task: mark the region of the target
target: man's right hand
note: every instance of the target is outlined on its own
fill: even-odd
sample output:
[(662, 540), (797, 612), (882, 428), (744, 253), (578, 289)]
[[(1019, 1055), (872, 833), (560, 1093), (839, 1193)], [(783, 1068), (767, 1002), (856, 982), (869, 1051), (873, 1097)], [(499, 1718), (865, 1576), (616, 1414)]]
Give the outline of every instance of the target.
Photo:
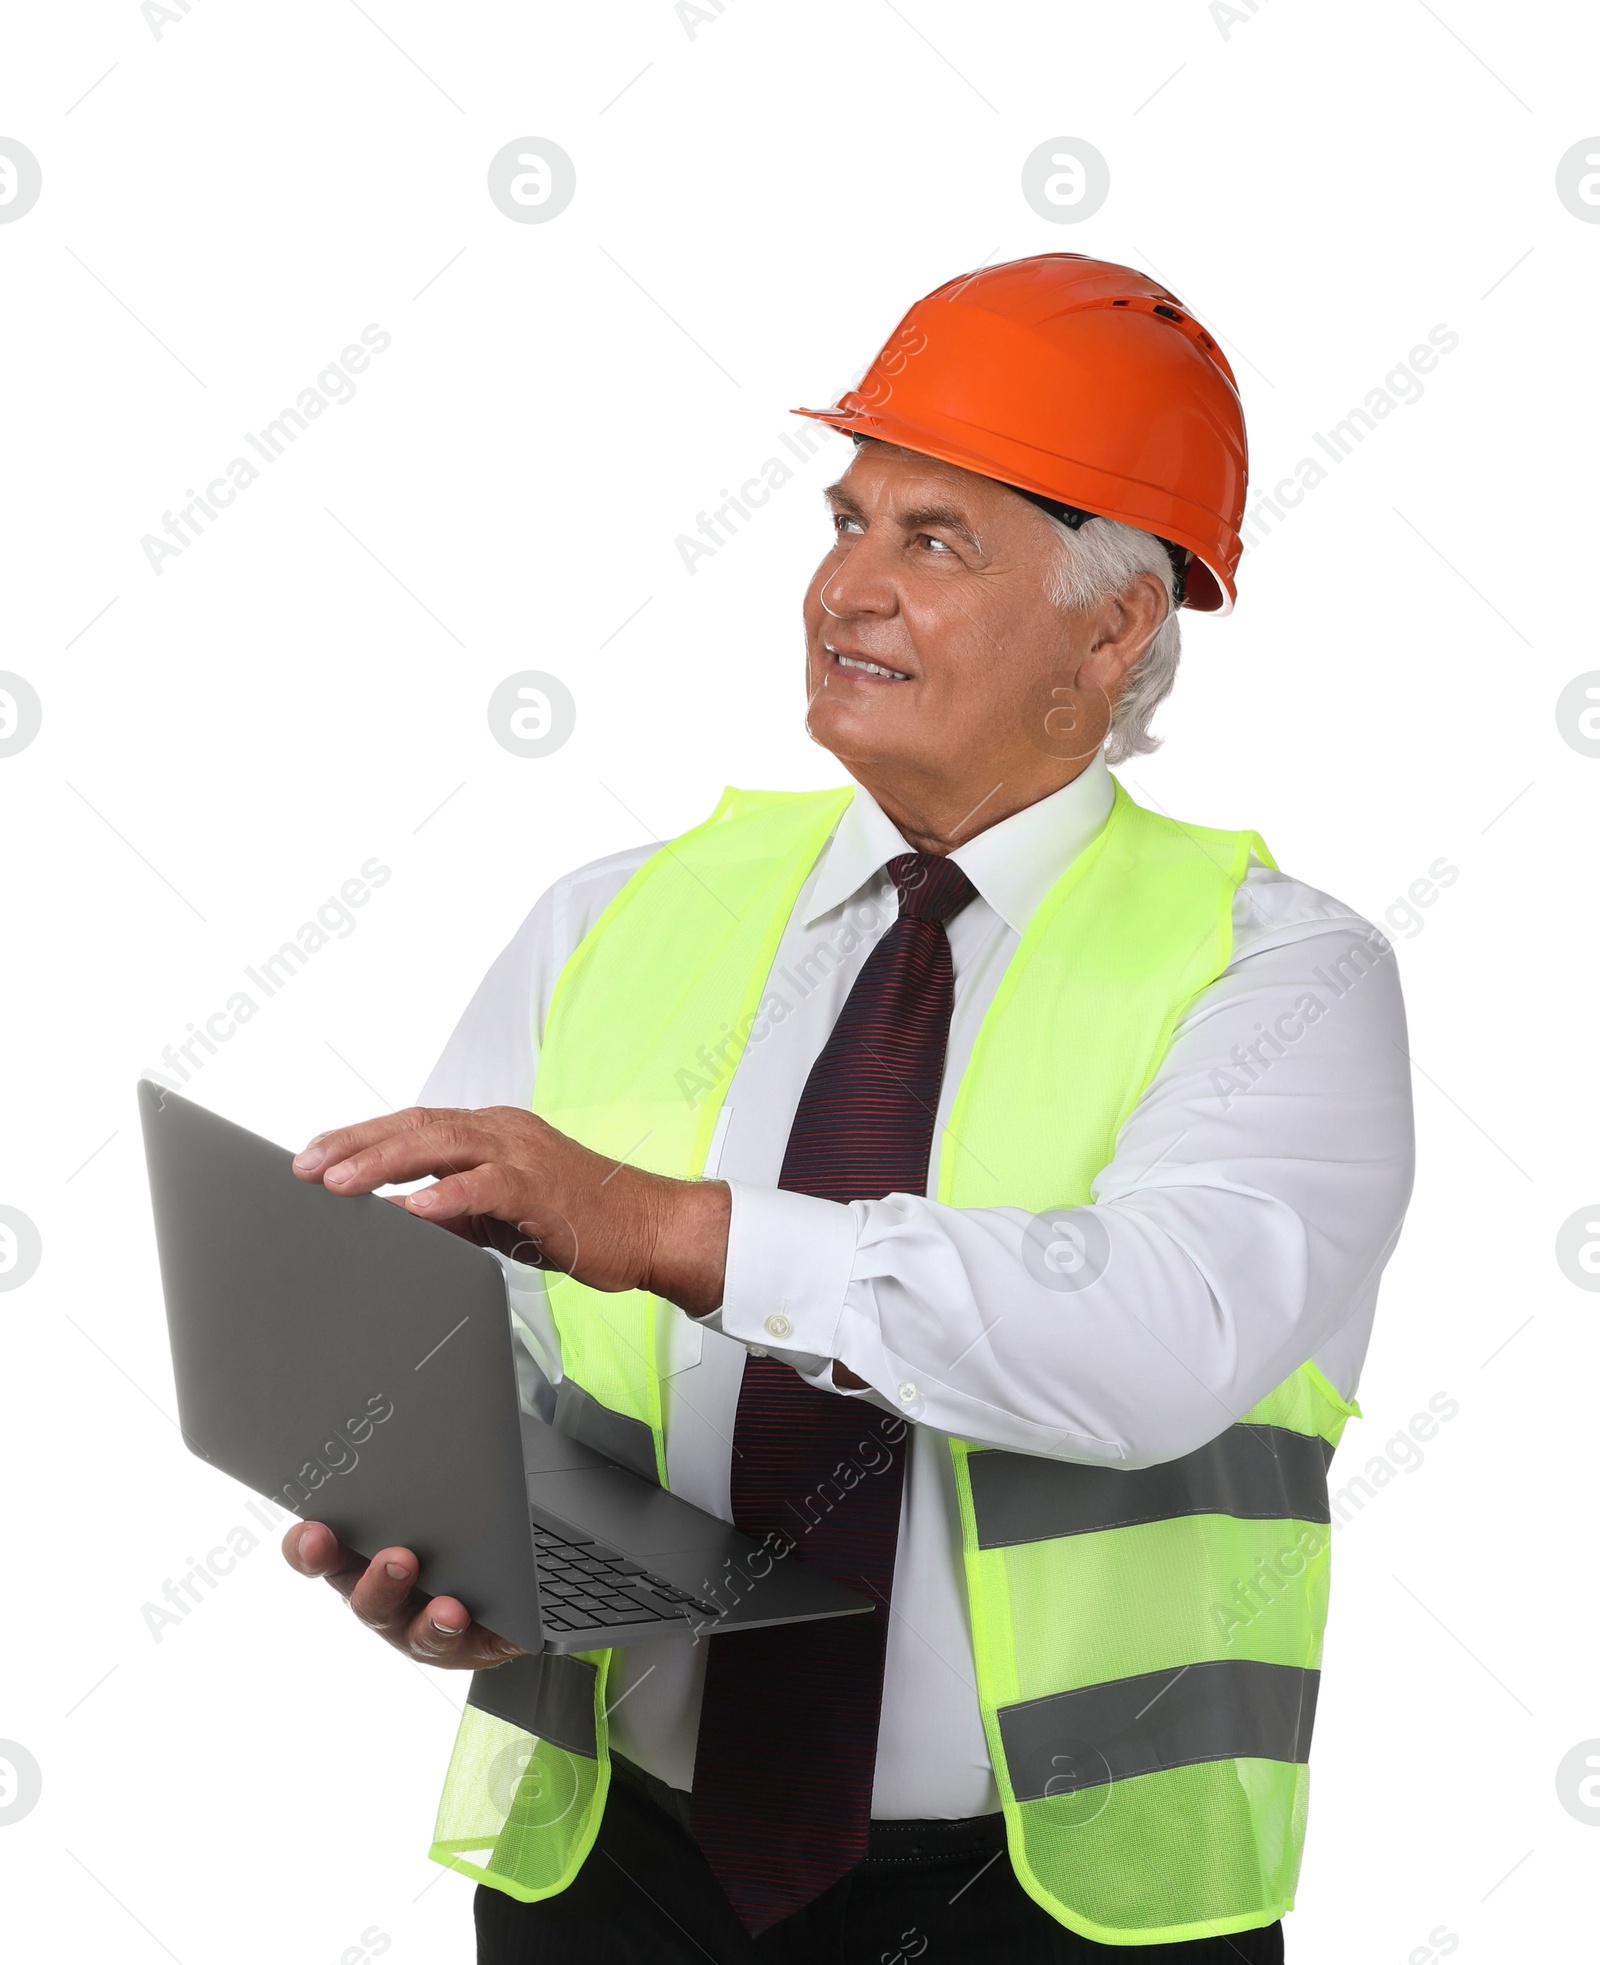
[(414, 1554), (403, 1548), (384, 1548), (369, 1562), (345, 1547), (325, 1524), (310, 1521), (293, 1524), (281, 1544), (286, 1561), (302, 1575), (323, 1578), (347, 1600), (357, 1617), (413, 1661), (446, 1669), (474, 1670), (496, 1666), (522, 1654), (520, 1648), (473, 1621), (465, 1607), (453, 1597), (428, 1598), (415, 1586), (420, 1566)]

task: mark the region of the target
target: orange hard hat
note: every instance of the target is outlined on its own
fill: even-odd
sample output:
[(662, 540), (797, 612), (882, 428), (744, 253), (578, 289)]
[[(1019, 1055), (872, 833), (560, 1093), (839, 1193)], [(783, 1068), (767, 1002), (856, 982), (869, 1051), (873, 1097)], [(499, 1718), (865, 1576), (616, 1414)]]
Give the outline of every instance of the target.
[(858, 384), (829, 409), (795, 411), (858, 437), (873, 437), (1001, 481), (1075, 526), (1096, 515), (1151, 532), (1168, 544), (1181, 575), (1183, 604), (1204, 611), (1232, 611), (1247, 479), (1246, 433), (1235, 377), (1216, 340), (1169, 291), (1136, 269), (1075, 254), (1051, 253), (1004, 263), (953, 280), (914, 304)]

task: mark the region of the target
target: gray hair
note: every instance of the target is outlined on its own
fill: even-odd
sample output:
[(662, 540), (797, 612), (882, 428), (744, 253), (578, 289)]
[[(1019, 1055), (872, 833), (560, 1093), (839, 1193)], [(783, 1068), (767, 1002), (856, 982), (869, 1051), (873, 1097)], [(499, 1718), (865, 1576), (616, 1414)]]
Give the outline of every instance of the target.
[(1129, 671), (1112, 713), (1105, 757), (1112, 766), (1159, 748), (1162, 740), (1149, 734), (1150, 719), (1174, 685), (1182, 642), (1178, 611), (1174, 604), (1174, 568), (1166, 548), (1156, 536), (1114, 520), (1094, 516), (1076, 532), (1054, 518), (1048, 519), (1060, 542), (1046, 575), (1046, 593), (1055, 606), (1082, 610), (1124, 592), (1139, 573), (1154, 573), (1162, 582), (1168, 598), (1168, 614), (1153, 640)]

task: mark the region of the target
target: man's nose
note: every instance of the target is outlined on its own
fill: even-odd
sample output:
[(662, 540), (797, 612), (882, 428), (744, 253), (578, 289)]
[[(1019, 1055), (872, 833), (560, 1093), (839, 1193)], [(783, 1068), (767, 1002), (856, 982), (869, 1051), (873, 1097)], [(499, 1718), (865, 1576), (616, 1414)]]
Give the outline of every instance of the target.
[(876, 547), (870, 536), (856, 542), (838, 565), (824, 580), (819, 590), (821, 604), (827, 613), (836, 618), (865, 614), (889, 615), (897, 610), (897, 596), (883, 550)]

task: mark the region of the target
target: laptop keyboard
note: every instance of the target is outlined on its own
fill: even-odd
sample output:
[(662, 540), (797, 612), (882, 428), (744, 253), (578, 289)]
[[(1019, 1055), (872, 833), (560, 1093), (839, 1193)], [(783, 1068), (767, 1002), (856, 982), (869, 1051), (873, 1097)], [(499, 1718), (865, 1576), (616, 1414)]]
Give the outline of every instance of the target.
[(641, 1624), (698, 1612), (715, 1617), (721, 1614), (719, 1607), (691, 1595), (604, 1546), (584, 1539), (569, 1539), (535, 1520), (533, 1527), (543, 1623), (551, 1630), (560, 1631)]

